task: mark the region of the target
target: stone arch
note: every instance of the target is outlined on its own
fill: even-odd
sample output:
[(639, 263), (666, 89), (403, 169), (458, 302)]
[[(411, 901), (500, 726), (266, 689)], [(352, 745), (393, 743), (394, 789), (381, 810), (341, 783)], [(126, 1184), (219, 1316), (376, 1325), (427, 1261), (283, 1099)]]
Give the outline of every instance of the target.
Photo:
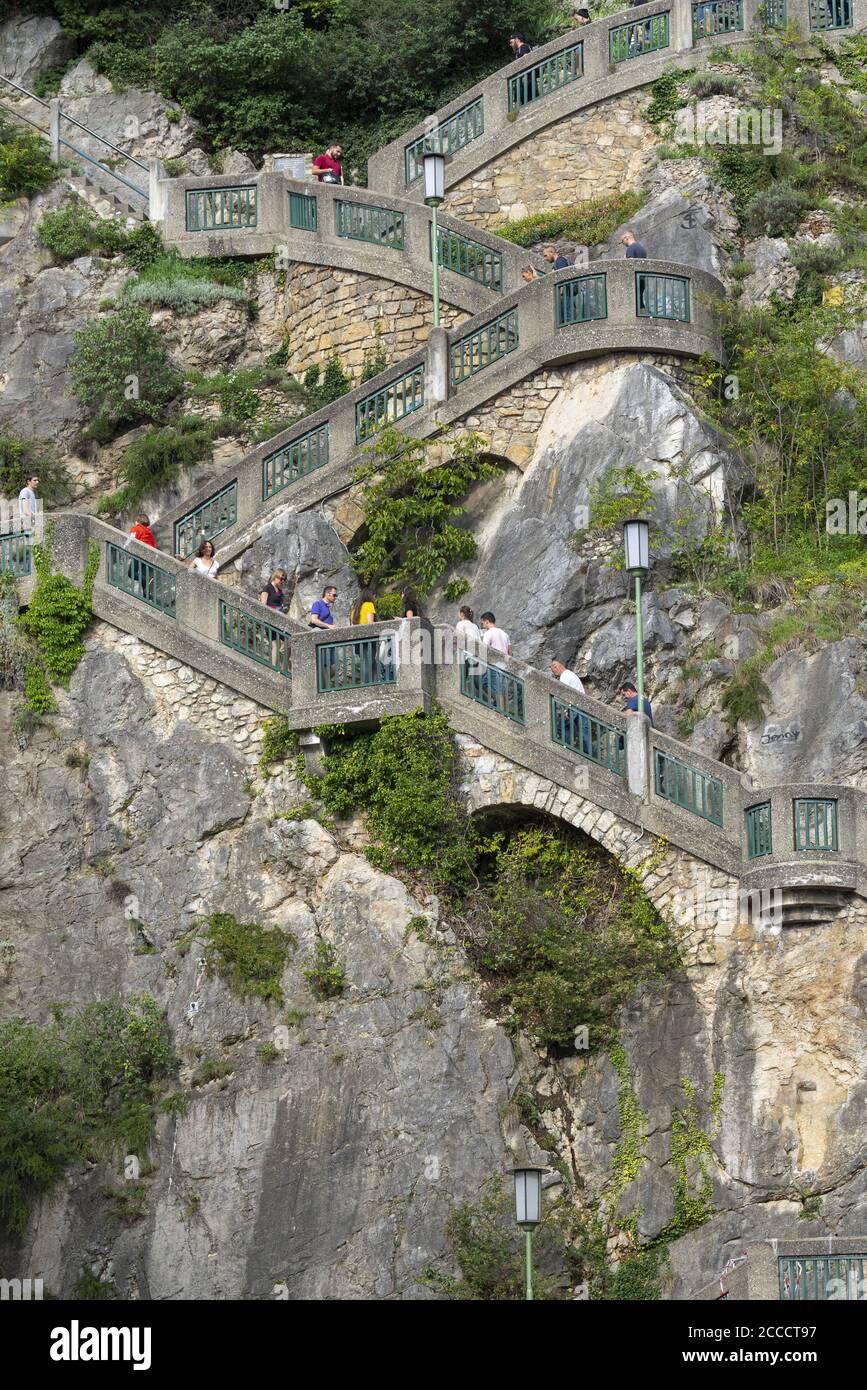
[(738, 879), (658, 839), (641, 826), (536, 773), (484, 747), (475, 737), (457, 734), (459, 787), (470, 815), (499, 810), (507, 814), (522, 810), (542, 813), (582, 831), (638, 876), (653, 905), (681, 932), (683, 959), (688, 966), (712, 965), (722, 958), (738, 932)]

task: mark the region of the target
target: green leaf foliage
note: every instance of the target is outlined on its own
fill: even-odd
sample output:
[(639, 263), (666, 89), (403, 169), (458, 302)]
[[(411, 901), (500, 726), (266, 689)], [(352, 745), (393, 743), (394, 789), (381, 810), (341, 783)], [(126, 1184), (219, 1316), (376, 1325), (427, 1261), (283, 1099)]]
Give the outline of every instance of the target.
[(183, 380), (172, 366), (161, 333), (151, 326), (146, 311), (133, 307), (127, 307), (92, 322), (75, 334), (76, 347), (69, 362), (74, 392), (96, 419), (114, 428), (146, 421), (155, 421), (182, 389)]
[(395, 430), (383, 430), (354, 475), (354, 482), (361, 485), (360, 501), (364, 515), (363, 538), (354, 551), (355, 563), (363, 582), (372, 586), (398, 588), (405, 583), (415, 586), (420, 595), (426, 594), (449, 568), (469, 561), (476, 555), (476, 544), (470, 530), (459, 524), (467, 494), (474, 484), (497, 475), (497, 466), (484, 455), (485, 441), (479, 434), (443, 432), (436, 442), (436, 450), (449, 452), (446, 462), (429, 463), (430, 443), (405, 437)]
[(134, 996), (124, 1003), (97, 1002), (76, 1013), (56, 1007), (51, 1024), (41, 1028), (15, 1020), (0, 1024), (0, 1217), (11, 1231), (23, 1235), (32, 1201), (54, 1189), (69, 1165), (86, 1158), (97, 1159), (117, 1150), (144, 1156), (151, 1135), (156, 1101), (166, 1082), (177, 1070), (163, 1013), (148, 996)]

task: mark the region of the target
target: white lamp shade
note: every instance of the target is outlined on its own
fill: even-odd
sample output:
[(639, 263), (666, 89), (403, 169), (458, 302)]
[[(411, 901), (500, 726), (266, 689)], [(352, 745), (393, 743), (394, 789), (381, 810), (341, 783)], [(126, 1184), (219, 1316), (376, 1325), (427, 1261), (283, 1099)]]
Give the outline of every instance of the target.
[(515, 1188), (516, 1219), (518, 1224), (524, 1226), (537, 1226), (541, 1219), (542, 1185), (542, 1175), (545, 1170), (534, 1166), (513, 1169)]
[(430, 151), (423, 154), (425, 201), (429, 203), (433, 201), (442, 202), (444, 197), (444, 168), (445, 160), (443, 154)]
[(642, 571), (647, 572), (649, 568), (649, 523), (644, 519), (631, 519), (624, 522), (624, 536), (625, 566), (628, 571)]

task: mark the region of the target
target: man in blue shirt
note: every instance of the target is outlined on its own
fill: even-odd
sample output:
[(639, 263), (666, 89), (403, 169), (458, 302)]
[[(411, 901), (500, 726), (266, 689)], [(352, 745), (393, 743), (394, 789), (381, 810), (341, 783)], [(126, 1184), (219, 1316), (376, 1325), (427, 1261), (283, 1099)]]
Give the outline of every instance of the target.
[(555, 271), (568, 267), (569, 263), (566, 257), (558, 253), (554, 245), (546, 245), (543, 249), (543, 257), (547, 264)]
[(309, 627), (328, 630), (334, 626), (334, 621), (331, 606), (337, 597), (338, 593), (336, 586), (330, 585), (323, 590), (322, 598), (314, 601), (311, 610)]
[[(625, 699), (624, 712), (628, 715), (638, 711), (638, 701), (637, 690), (634, 684), (626, 681), (620, 688), (620, 693)], [(643, 703), (644, 712), (652, 726), (654, 721), (650, 703), (645, 695)]]
[(621, 243), (626, 246), (626, 258), (647, 258), (647, 252), (643, 245), (636, 239), (633, 232), (627, 230), (621, 238)]

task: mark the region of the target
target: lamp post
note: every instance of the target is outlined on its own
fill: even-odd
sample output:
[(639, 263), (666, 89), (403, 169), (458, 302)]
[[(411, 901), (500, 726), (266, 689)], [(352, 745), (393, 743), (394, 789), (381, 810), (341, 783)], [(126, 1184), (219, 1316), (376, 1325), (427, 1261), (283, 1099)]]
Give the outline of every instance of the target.
[(423, 156), (425, 202), (431, 209), (432, 262), (433, 270), (433, 326), (439, 327), (440, 320), (437, 210), (444, 198), (444, 154), (428, 151)]
[(525, 1232), (525, 1261), (526, 1299), (533, 1301), (532, 1233), (541, 1220), (541, 1210), (542, 1176), (546, 1169), (533, 1165), (524, 1165), (513, 1170), (515, 1192), (516, 1222)]
[(624, 521), (624, 537), (625, 567), (634, 580), (636, 612), (636, 670), (637, 712), (644, 715), (644, 676), (642, 598), (642, 582), (649, 570), (649, 524), (646, 519), (637, 518)]

